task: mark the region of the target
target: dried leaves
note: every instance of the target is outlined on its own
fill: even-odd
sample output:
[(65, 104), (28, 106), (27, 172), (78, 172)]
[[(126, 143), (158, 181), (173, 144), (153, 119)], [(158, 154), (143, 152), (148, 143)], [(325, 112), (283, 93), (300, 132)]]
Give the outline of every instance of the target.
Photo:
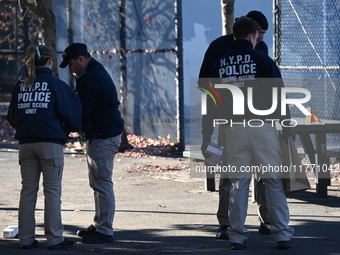
[(158, 140), (132, 134), (128, 134), (127, 137), (129, 144), (133, 146), (134, 148), (130, 150), (128, 150), (124, 152), (120, 152), (117, 156), (122, 157), (131, 157), (135, 158), (146, 157), (166, 155), (176, 150), (174, 144), (169, 141), (169, 138), (165, 139), (163, 138), (159, 138)]

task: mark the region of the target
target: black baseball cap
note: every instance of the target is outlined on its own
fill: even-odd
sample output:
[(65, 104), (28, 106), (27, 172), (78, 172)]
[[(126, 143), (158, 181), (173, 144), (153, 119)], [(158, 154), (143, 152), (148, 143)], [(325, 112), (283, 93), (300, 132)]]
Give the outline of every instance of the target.
[(80, 55), (85, 55), (88, 53), (86, 45), (81, 43), (74, 43), (70, 45), (64, 50), (64, 51), (62, 55), (63, 60), (59, 66), (60, 68), (64, 68), (69, 65), (70, 61)]
[(246, 16), (246, 17), (251, 18), (256, 21), (261, 28), (261, 29), (266, 30), (268, 30), (268, 22), (266, 18), (263, 13), (259, 11), (253, 10), (254, 11), (250, 11)]

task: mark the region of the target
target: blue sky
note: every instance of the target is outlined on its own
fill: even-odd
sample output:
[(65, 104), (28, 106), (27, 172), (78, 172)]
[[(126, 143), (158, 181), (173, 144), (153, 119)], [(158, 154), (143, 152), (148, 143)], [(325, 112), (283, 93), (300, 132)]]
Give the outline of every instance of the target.
[[(197, 78), (204, 54), (211, 41), (222, 35), (221, 0), (183, 0), (183, 30), (184, 62), (184, 79), (186, 95), (190, 95), (190, 78)], [(257, 10), (264, 13), (268, 20), (269, 28), (264, 40), (267, 44), (269, 49), (269, 55), (272, 56), (273, 48), (273, 4), (272, 0), (235, 0), (234, 11), (235, 18), (246, 14), (252, 10)], [(189, 104), (190, 99), (186, 96), (185, 100), (185, 104)], [(190, 104), (195, 104), (192, 99)]]

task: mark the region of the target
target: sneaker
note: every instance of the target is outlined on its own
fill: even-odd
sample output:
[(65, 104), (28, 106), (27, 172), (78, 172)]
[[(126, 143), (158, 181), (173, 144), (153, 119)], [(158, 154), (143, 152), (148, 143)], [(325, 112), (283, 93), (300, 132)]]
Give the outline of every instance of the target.
[(21, 245), (21, 247), (19, 248), (24, 249), (30, 249), (34, 248), (38, 246), (38, 241), (36, 240), (34, 240), (34, 242), (28, 245)]
[(216, 239), (224, 239), (228, 240), (229, 238), (227, 232), (227, 228), (228, 230), (229, 225), (221, 225), (218, 229), (217, 233), (216, 234)]
[(46, 248), (48, 248), (48, 250), (53, 250), (66, 249), (73, 245), (75, 243), (72, 241), (67, 240), (69, 239), (64, 238), (64, 241), (58, 244), (54, 245), (50, 245)]
[(76, 233), (79, 237), (81, 237), (94, 233), (96, 231), (96, 227), (95, 229), (94, 225), (91, 224), (87, 229), (78, 230)]
[(238, 243), (230, 243), (231, 247), (230, 245), (230, 250), (241, 250), (246, 246), (244, 244)]
[(99, 232), (94, 232), (94, 233), (87, 235), (83, 237), (82, 236), (82, 241), (86, 243), (94, 244), (99, 243), (113, 242), (114, 240), (113, 235), (106, 235)]
[(283, 249), (287, 249), (291, 248), (291, 244), (290, 241), (278, 241), (277, 244), (277, 248), (282, 250)]
[(263, 235), (271, 235), (270, 225), (268, 224), (261, 223), (260, 227), (259, 228), (259, 233)]

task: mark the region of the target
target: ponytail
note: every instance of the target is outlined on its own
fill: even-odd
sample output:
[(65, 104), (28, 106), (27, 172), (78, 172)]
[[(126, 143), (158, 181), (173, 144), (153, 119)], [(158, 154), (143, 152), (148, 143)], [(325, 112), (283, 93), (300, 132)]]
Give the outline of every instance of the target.
[(24, 59), (24, 66), (25, 64), (27, 70), (27, 74), (19, 79), (20, 82), (22, 82), (21, 86), (29, 87), (32, 88), (36, 78), (36, 68), (46, 65), (46, 64), (48, 60), (52, 55), (52, 54), (51, 50), (47, 47), (43, 45), (29, 45), (26, 51), (26, 55)]

